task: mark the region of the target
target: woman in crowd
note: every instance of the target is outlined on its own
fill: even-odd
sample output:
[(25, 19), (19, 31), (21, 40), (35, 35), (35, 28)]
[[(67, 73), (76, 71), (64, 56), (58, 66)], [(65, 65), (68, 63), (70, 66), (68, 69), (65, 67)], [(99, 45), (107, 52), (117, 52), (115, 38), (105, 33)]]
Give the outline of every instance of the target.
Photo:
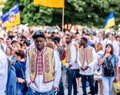
[(26, 63), (26, 54), (25, 56), (24, 51), (20, 50), (19, 50), (15, 52), (16, 59), (17, 61), (13, 66), (15, 67), (17, 79), (17, 95), (26, 95), (27, 89), (26, 80), (25, 82), (25, 77)]
[(5, 53), (9, 61), (11, 60), (13, 54), (12, 53), (12, 49), (9, 45), (6, 49), (6, 53)]
[(26, 55), (27, 53), (27, 51), (30, 45), (30, 42), (27, 40), (25, 40), (22, 45), (24, 46), (22, 48), (25, 53)]
[[(100, 91), (100, 95), (104, 95), (101, 93), (103, 93), (103, 89), (102, 80), (102, 66), (99, 66), (97, 62), (97, 65), (95, 65), (95, 72), (94, 76), (95, 82), (95, 91), (97, 95), (98, 91), (98, 84), (99, 82)], [(104, 54), (103, 50), (102, 52), (103, 47), (102, 49), (102, 44), (101, 43), (97, 43), (96, 45), (95, 43), (95, 48), (97, 55), (98, 60), (102, 54)]]
[(111, 44), (107, 44), (105, 48), (105, 52), (101, 57), (99, 60), (99, 63), (97, 64), (102, 65), (102, 69), (103, 69), (102, 73), (102, 77), (103, 87), (104, 88), (103, 91), (103, 95), (114, 95), (113, 89), (112, 88), (112, 84), (114, 80), (117, 82), (118, 82), (118, 71), (119, 73), (118, 68), (118, 60), (117, 55), (116, 57), (113, 53), (113, 46)]
[(10, 63), (11, 65), (15, 64), (17, 60), (16, 59), (15, 52), (19, 50), (20, 50), (20, 45), (16, 42), (12, 44), (12, 54), (13, 54), (11, 58)]

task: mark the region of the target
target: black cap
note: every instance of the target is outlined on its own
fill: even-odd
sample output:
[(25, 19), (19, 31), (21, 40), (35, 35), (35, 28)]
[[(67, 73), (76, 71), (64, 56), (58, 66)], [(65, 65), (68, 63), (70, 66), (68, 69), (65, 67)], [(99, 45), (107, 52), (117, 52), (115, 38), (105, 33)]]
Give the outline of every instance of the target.
[(43, 37), (45, 40), (45, 36), (42, 30), (39, 30), (35, 32), (32, 37), (34, 39), (38, 37)]

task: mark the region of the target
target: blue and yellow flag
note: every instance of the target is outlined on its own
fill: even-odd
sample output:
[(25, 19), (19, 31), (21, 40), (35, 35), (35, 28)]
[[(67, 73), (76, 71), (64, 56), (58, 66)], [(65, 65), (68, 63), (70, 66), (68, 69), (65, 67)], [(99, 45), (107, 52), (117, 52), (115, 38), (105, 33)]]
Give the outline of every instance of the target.
[(15, 5), (8, 11), (4, 14), (3, 13), (2, 20), (3, 24), (5, 25), (8, 31), (12, 29), (12, 27), (20, 24), (20, 16), (19, 5), (17, 4)]
[(105, 22), (104, 25), (104, 31), (105, 31), (109, 28), (115, 25), (115, 23), (114, 12), (111, 12), (108, 17), (107, 17)]

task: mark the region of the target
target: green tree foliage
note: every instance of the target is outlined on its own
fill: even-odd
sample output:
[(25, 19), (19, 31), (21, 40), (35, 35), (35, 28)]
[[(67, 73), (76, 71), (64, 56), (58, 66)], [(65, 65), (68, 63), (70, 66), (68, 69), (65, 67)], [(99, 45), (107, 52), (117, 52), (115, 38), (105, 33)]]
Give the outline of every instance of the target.
[(93, 26), (91, 25), (98, 26), (102, 26), (103, 28), (103, 24), (105, 20), (105, 19), (112, 10), (115, 14), (115, 18), (116, 22), (117, 25), (120, 21), (119, 13), (120, 7), (119, 8), (120, 0), (67, 0), (70, 5), (71, 3), (72, 8), (76, 9), (75, 10), (73, 13), (76, 18), (76, 21), (73, 22), (75, 22), (80, 21), (78, 22), (84, 25), (86, 25)]
[[(65, 0), (65, 23), (79, 24), (91, 26), (102, 26), (103, 28), (103, 24), (105, 20), (105, 19), (111, 11), (114, 11), (115, 15), (116, 25), (120, 22), (119, 12), (120, 8), (119, 3), (120, 5), (120, 0)], [(5, 8), (3, 10), (4, 12), (9, 9), (17, 2), (19, 3), (20, 7), (21, 16), (21, 20), (23, 24), (36, 25), (61, 25), (62, 19), (62, 9), (58, 9), (45, 7), (37, 5), (33, 5), (33, 0), (8, 0), (5, 5)]]

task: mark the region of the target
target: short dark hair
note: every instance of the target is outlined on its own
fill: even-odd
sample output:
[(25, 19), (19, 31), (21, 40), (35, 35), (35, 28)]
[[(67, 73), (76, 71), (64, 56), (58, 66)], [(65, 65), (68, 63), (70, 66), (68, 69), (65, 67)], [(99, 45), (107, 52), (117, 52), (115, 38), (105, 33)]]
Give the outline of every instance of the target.
[(1, 40), (5, 40), (1, 37), (0, 38)]
[(12, 40), (13, 39), (9, 37), (5, 40), (10, 40), (8, 39)]
[(19, 50), (14, 53), (18, 56), (20, 56), (20, 58), (26, 58), (26, 56), (24, 52), (25, 51)]
[(55, 42), (60, 43), (60, 38), (58, 37), (54, 37), (53, 40)]
[(119, 38), (120, 38), (119, 34), (118, 36), (117, 34), (116, 39)]
[(30, 42), (27, 40), (26, 39), (23, 43), (24, 44), (26, 44), (26, 46), (30, 47), (28, 46), (30, 46)]
[(14, 39), (11, 43), (11, 45), (18, 42), (16, 40), (15, 41)]
[(87, 38), (83, 37), (81, 39), (87, 43), (88, 42)]

